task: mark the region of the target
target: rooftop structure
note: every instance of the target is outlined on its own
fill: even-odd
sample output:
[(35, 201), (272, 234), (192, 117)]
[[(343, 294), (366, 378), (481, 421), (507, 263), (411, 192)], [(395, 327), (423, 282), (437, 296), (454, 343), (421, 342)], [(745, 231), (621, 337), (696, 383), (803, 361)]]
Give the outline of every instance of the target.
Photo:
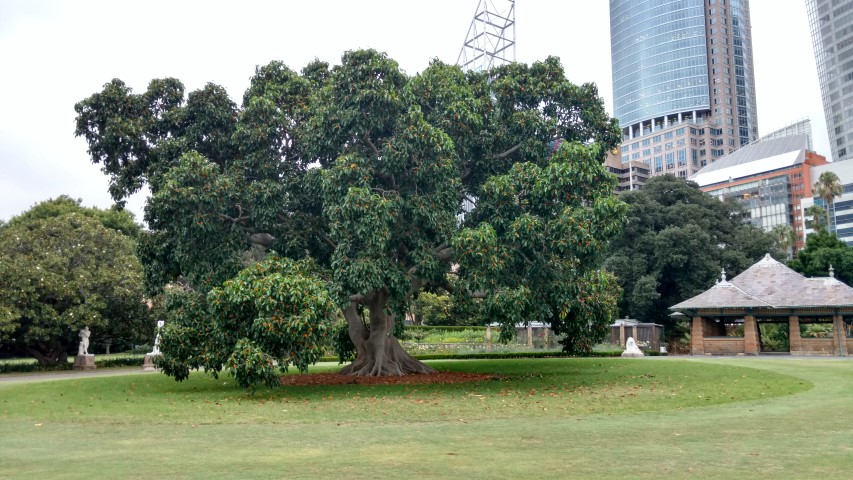
[(464, 70), (485, 71), (502, 64), (514, 62), (516, 58), (515, 43), (515, 0), (479, 0), (477, 7), (458, 58), (457, 62)]
[(807, 149), (813, 151), (813, 137), (811, 123), (810, 119), (804, 119), (790, 124), (762, 136), (759, 141), (794, 135), (806, 135), (808, 138), (807, 145)]

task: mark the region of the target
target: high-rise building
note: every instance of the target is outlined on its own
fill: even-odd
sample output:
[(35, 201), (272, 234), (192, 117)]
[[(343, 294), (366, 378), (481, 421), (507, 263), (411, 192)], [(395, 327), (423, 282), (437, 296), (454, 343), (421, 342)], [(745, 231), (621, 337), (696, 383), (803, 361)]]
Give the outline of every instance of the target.
[(671, 173), (685, 179), (717, 159), (758, 138), (748, 0), (610, 0), (612, 69), (614, 97), (614, 114), (623, 127), (623, 142), (620, 149), (622, 162), (639, 161), (647, 164), (653, 175)]
[(807, 0), (807, 5), (817, 68), (833, 161), (847, 160), (853, 158), (853, 0)]

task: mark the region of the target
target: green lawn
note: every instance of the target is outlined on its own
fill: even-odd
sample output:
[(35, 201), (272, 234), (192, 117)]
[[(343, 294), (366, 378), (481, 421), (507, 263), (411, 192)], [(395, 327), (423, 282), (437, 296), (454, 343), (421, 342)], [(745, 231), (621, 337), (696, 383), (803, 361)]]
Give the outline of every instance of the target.
[(290, 387), (246, 396), (227, 376), (216, 380), (197, 373), (181, 384), (159, 374), (133, 375), (18, 384), (0, 383), (0, 478), (380, 478), (581, 478), (699, 478), (850, 478), (853, 467), (853, 362), (848, 360), (776, 358), (676, 359), (654, 358), (631, 360), (602, 358), (430, 362), (438, 369), (500, 373), (501, 379), (472, 384), (416, 386), (381, 386)]

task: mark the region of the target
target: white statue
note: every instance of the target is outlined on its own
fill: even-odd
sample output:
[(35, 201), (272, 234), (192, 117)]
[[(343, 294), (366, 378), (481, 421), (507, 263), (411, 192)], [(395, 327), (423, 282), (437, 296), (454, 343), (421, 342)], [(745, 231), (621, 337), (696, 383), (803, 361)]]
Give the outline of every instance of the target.
[(81, 339), (78, 349), (78, 355), (88, 355), (89, 338), (91, 333), (87, 325), (83, 329), (79, 331), (79, 336)]
[(160, 332), (163, 327), (165, 322), (162, 320), (157, 321), (157, 331), (155, 339), (153, 348), (149, 355), (160, 355), (159, 343), (160, 345)]
[(623, 357), (643, 357), (644, 355), (637, 345), (633, 337), (629, 337), (626, 342), (626, 347), (625, 351), (620, 355)]

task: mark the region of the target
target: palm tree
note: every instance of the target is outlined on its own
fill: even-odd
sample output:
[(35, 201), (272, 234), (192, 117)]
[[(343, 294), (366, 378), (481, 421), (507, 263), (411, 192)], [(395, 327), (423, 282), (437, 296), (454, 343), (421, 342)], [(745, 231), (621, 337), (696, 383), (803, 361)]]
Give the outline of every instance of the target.
[(791, 226), (783, 224), (775, 225), (771, 232), (780, 248), (785, 251), (789, 258), (793, 257), (791, 249), (795, 245), (797, 238), (795, 231)]
[(822, 230), (826, 227), (823, 223), (826, 215), (826, 209), (825, 209), (819, 205), (813, 205), (803, 210), (806, 217), (811, 217), (811, 220), (806, 219), (806, 227), (813, 229), (816, 233)]
[(826, 211), (826, 221), (827, 231), (831, 230), (830, 211), (834, 198), (840, 196), (843, 191), (839, 177), (833, 172), (827, 171), (820, 174), (818, 179), (813, 188), (815, 194), (824, 200)]

